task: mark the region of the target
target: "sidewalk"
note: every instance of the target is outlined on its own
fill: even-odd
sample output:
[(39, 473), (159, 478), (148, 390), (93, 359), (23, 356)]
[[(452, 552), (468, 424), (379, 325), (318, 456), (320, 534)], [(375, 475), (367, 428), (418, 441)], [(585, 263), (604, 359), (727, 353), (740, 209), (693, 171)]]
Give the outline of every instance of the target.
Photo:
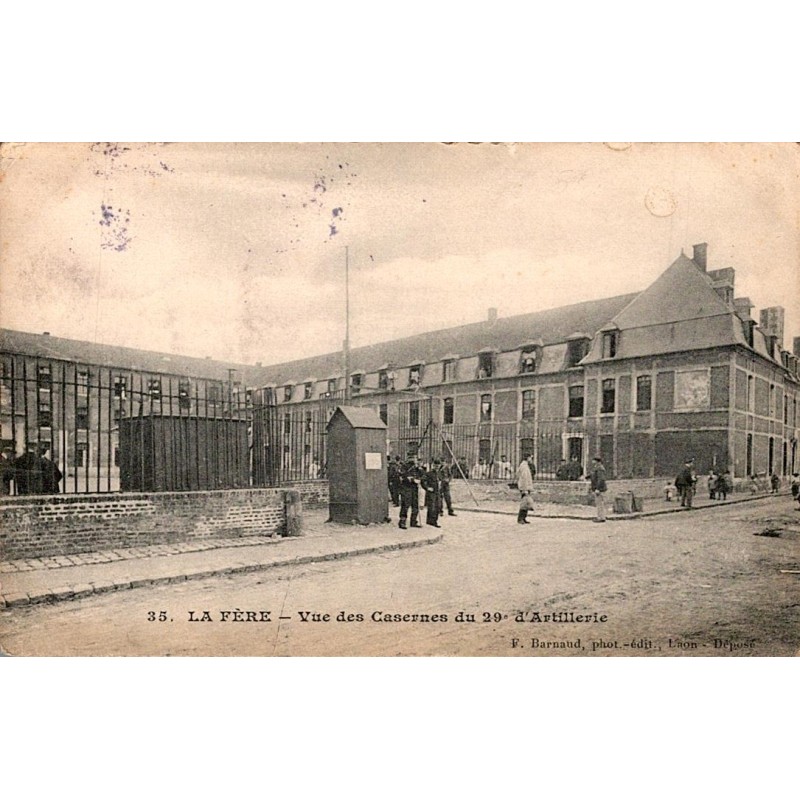
[(327, 510), (311, 510), (304, 517), (304, 536), (283, 538), (253, 537), (234, 539), (216, 539), (170, 545), (161, 545), (48, 558), (19, 560), (0, 563), (0, 608), (75, 599), (105, 592), (257, 571), (278, 567), (317, 562), (433, 544), (442, 541), (441, 532), (426, 528), (401, 530), (394, 524), (359, 526), (326, 523)]
[[(617, 514), (613, 512), (613, 498), (607, 496), (606, 503), (608, 520), (625, 520), (688, 511), (688, 509), (681, 507), (679, 498), (669, 502), (661, 498), (644, 498), (644, 511), (627, 514)], [(535, 501), (535, 510), (527, 512), (529, 517), (587, 520), (595, 517), (595, 509), (593, 505), (568, 505)], [(711, 500), (707, 495), (694, 497), (692, 510), (698, 510), (781, 496), (791, 499), (790, 493), (785, 491), (776, 495), (768, 492), (731, 495), (728, 500)], [(453, 508), (457, 511), (517, 516), (518, 511), (518, 499), (481, 500), (480, 505), (457, 505)]]

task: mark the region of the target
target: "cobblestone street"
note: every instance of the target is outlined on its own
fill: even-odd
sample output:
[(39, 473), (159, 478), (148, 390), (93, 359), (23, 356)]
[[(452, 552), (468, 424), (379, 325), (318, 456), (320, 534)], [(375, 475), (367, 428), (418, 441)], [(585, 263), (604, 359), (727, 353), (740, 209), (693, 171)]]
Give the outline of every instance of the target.
[(800, 515), (786, 495), (712, 509), (596, 524), (582, 520), (537, 518), (525, 527), (503, 514), (462, 513), (444, 521), (443, 542), (419, 548), (272, 569), (260, 572), (140, 588), (60, 603), (8, 608), (0, 615), (3, 650), (13, 655), (771, 655), (794, 656), (800, 647)]

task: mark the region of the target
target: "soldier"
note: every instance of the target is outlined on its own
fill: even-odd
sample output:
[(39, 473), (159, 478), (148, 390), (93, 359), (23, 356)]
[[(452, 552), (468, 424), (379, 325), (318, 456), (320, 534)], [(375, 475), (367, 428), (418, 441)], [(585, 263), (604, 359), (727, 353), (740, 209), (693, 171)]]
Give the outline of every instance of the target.
[(402, 466), (400, 456), (396, 455), (393, 460), (389, 461), (387, 469), (388, 473), (388, 485), (389, 493), (392, 504), (396, 507), (400, 505), (400, 472)]
[(410, 456), (400, 469), (400, 499), (399, 528), (407, 529), (406, 521), (408, 516), (409, 508), (411, 513), (411, 527), (423, 527), (418, 523), (419, 505), (419, 485), (424, 472), (418, 465), (418, 459), (414, 456)]
[(686, 460), (684, 467), (677, 476), (675, 484), (678, 489), (681, 499), (681, 507), (691, 508), (692, 506), (697, 478), (694, 468), (694, 460), (690, 458)]
[(452, 469), (449, 464), (441, 464), (439, 471), (441, 490), (441, 497), (443, 502), (440, 503), (440, 515), (444, 514), (444, 504), (447, 507), (448, 515), (453, 516), (457, 516), (453, 509), (450, 488), (450, 483), (452, 479)]
[(438, 520), (442, 503), (440, 471), (441, 467), (441, 459), (435, 458), (432, 464), (422, 477), (421, 484), (426, 493), (425, 504), (427, 510), (426, 519), (426, 524), (435, 527), (440, 527)]

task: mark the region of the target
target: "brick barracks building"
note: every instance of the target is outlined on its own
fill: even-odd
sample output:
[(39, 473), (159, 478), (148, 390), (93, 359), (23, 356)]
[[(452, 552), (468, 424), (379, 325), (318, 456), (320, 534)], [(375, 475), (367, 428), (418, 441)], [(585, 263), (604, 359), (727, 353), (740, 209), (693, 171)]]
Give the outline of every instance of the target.
[[(749, 298), (736, 297), (733, 268), (707, 269), (707, 245), (698, 244), (690, 257), (682, 253), (653, 284), (640, 292), (502, 319), (491, 309), (486, 321), (354, 349), (351, 353), (350, 393), (352, 405), (373, 407), (387, 424), (390, 453), (453, 456), (467, 469), (483, 459), (489, 477), (504, 477), (497, 466), (533, 453), (541, 478), (553, 478), (561, 460), (577, 460), (585, 472), (592, 455), (601, 454), (611, 478), (673, 478), (686, 457), (693, 456), (698, 473), (729, 468), (735, 478), (776, 473), (785, 477), (800, 468), (797, 453), (800, 337), (794, 337), (792, 353), (784, 349), (784, 310), (778, 306), (762, 310), (757, 325)], [(268, 398), (279, 420), (285, 462), (299, 479), (306, 477), (314, 459), (325, 467), (324, 436), (307, 437), (312, 420), (325, 419), (345, 395), (343, 356), (340, 352), (264, 367), (186, 358), (8, 331), (0, 333), (4, 389), (0, 409), (3, 439), (19, 452), (23, 441), (53, 440), (55, 455), (67, 466), (91, 460), (93, 448), (112, 476), (118, 459), (115, 423), (122, 414), (165, 413), (163, 393), (175, 398), (171, 415), (217, 402), (251, 403), (253, 397)], [(52, 433), (57, 424), (56, 376), (65, 376), (71, 388), (60, 435)], [(21, 397), (11, 404), (10, 375), (36, 376), (24, 409)], [(112, 400), (96, 407), (82, 386), (99, 374)]]

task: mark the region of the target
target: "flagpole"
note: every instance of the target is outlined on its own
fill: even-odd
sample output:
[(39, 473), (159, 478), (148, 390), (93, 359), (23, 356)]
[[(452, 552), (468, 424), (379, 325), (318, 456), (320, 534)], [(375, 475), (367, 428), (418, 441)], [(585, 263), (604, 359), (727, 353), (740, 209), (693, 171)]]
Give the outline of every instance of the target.
[(346, 402), (349, 402), (351, 398), (350, 373), (351, 368), (350, 359), (350, 308), (349, 285), (349, 246), (345, 246), (345, 279), (346, 301), (346, 327), (344, 343), (345, 383), (345, 388), (344, 397)]

